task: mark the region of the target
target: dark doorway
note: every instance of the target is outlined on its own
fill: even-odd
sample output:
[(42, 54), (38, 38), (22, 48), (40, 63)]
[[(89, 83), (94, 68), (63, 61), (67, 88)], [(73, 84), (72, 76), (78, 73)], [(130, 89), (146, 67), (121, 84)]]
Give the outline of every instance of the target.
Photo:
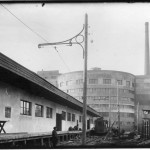
[(90, 129), (90, 120), (91, 119), (87, 120), (87, 129)]
[(62, 129), (62, 115), (57, 113), (56, 114), (56, 123), (57, 131), (61, 131)]
[(77, 131), (79, 128), (78, 119), (77, 122)]
[(141, 119), (143, 120), (142, 131), (142, 137), (146, 139), (150, 138), (150, 119), (146, 118)]

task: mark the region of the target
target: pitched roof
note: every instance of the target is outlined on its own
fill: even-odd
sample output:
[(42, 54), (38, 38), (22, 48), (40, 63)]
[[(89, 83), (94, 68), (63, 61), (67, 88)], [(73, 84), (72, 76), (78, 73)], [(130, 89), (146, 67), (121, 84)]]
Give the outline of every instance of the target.
[[(41, 97), (43, 97), (49, 100), (54, 102), (77, 110), (82, 111), (83, 107), (83, 103), (79, 101), (73, 97), (67, 94), (51, 84), (47, 81), (39, 76), (35, 73), (24, 67), (6, 56), (1, 53), (0, 54), (0, 80), (3, 82), (5, 82), (13, 85), (26, 90)], [(90, 115), (95, 116), (99, 116), (99, 113), (95, 111), (95, 110), (88, 106), (87, 107), (87, 113)]]

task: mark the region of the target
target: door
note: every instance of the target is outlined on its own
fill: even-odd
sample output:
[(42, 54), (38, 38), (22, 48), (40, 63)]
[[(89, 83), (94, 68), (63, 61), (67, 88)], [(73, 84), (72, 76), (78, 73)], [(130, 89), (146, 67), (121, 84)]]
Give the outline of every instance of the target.
[(87, 120), (87, 129), (90, 129), (90, 120), (91, 119)]
[(56, 123), (57, 131), (61, 131), (62, 129), (62, 115), (57, 113), (56, 114)]
[(143, 132), (143, 138), (144, 138), (148, 139), (150, 136), (150, 120), (149, 119), (145, 119), (144, 117), (143, 122), (143, 129), (142, 134)]

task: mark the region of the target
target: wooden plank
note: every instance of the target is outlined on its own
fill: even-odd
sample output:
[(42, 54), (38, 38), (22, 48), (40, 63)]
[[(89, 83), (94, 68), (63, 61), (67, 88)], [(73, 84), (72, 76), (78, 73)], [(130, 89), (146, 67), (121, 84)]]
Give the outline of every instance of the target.
[[(0, 137), (0, 143), (10, 142), (15, 141), (20, 141), (37, 139), (44, 138), (48, 138), (52, 137), (52, 132), (42, 132), (38, 133), (17, 133), (13, 134), (15, 133), (10, 134), (12, 133), (6, 134), (1, 134)], [(71, 134), (80, 134), (83, 132), (81, 131), (59, 131), (57, 132), (58, 136), (61, 135), (66, 136), (67, 140), (69, 138), (67, 137)]]

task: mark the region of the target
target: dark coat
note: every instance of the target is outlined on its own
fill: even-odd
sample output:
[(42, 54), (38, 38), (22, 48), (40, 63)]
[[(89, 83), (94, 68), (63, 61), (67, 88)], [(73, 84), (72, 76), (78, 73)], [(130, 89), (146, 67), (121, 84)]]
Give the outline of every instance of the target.
[(52, 132), (52, 142), (56, 144), (57, 144), (58, 140), (58, 137), (57, 132), (58, 131), (54, 130)]

